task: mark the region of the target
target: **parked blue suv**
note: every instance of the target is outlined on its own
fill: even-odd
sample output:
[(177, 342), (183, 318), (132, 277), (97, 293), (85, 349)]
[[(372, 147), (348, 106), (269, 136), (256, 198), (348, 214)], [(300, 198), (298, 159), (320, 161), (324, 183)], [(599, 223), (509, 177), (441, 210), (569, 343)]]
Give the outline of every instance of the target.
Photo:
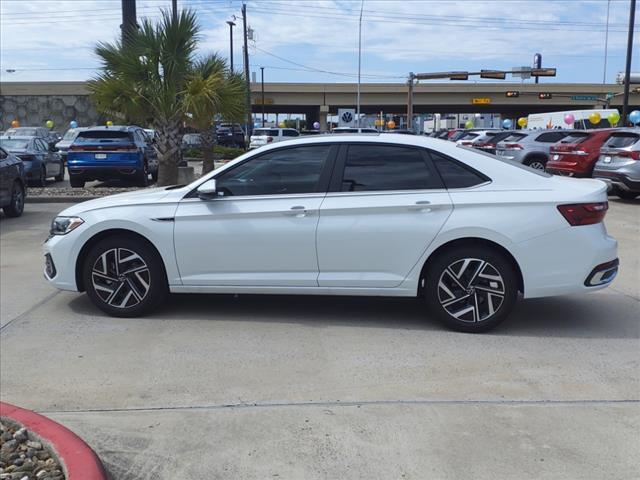
[(149, 173), (156, 181), (158, 169), (157, 156), (152, 142), (142, 128), (135, 126), (101, 126), (87, 128), (79, 133), (69, 148), (67, 156), (67, 164), (71, 186), (83, 188), (86, 181), (97, 180), (128, 180), (140, 186), (147, 186)]

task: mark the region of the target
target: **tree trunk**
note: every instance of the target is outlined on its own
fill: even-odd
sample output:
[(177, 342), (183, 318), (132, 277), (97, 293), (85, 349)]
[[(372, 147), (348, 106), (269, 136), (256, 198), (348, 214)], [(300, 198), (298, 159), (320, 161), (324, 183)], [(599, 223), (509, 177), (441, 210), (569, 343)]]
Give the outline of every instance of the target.
[(213, 170), (214, 170), (214, 157), (213, 150), (215, 142), (215, 131), (210, 126), (209, 128), (202, 130), (201, 133), (203, 156), (203, 164), (202, 173), (203, 175)]
[(180, 145), (180, 121), (166, 122), (158, 121), (155, 126), (156, 127), (157, 139), (156, 147), (158, 158), (159, 168), (157, 186), (162, 186), (175, 185), (178, 180), (178, 168)]

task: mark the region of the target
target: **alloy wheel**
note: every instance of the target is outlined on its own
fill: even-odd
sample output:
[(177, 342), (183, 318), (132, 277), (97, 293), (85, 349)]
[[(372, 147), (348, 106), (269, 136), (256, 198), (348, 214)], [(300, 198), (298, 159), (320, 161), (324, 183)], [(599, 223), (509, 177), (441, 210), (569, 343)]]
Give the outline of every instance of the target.
[(475, 258), (465, 258), (456, 261), (448, 266), (442, 273), (438, 282), (438, 299), (440, 304), (447, 313), (458, 320), (465, 322), (482, 322), (492, 317), (500, 308), (505, 298), (505, 286), (503, 278), (497, 269), (488, 262)]
[(14, 188), (13, 197), (12, 202), (13, 200), (13, 207), (16, 212), (22, 212), (24, 207), (24, 192), (22, 187), (18, 186)]
[(542, 162), (535, 160), (530, 163), (529, 162), (529, 167), (539, 170), (545, 170), (545, 166)]
[(106, 303), (110, 306), (123, 309), (132, 307), (140, 303), (147, 295), (150, 289), (151, 280), (149, 268), (143, 259), (134, 251), (124, 248), (113, 248), (104, 252), (96, 259), (91, 272), (92, 283), (96, 294)]

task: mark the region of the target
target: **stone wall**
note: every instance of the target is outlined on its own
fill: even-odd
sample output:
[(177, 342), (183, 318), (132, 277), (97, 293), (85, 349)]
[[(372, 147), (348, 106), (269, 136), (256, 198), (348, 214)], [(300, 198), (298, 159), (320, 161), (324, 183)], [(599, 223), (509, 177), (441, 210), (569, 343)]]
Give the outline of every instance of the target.
[(9, 128), (14, 118), (19, 121), (21, 126), (45, 126), (46, 120), (52, 120), (54, 124), (54, 130), (64, 133), (69, 127), (69, 123), (74, 120), (81, 126), (90, 126), (105, 123), (105, 118), (96, 111), (88, 95), (0, 95), (0, 130), (4, 131)]

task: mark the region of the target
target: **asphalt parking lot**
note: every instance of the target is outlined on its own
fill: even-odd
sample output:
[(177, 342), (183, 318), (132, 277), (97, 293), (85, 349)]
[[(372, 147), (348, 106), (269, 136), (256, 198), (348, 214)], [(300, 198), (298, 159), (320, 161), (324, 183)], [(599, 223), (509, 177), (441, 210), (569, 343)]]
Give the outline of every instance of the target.
[(35, 410), (65, 424), (90, 443), (115, 479), (191, 479), (232, 478), (324, 479), (351, 478), (384, 479), (637, 479), (640, 459), (640, 202), (624, 202), (612, 197), (606, 227), (620, 242), (621, 273), (610, 288), (593, 294), (520, 301), (509, 321), (487, 335), (452, 333), (429, 319), (418, 300), (271, 296), (172, 296), (163, 311), (144, 319), (111, 319), (92, 306), (84, 295), (56, 291), (43, 280), (40, 245), (46, 237), (49, 221), (65, 204), (27, 204), (23, 218), (0, 220), (0, 321), (0, 399)]

